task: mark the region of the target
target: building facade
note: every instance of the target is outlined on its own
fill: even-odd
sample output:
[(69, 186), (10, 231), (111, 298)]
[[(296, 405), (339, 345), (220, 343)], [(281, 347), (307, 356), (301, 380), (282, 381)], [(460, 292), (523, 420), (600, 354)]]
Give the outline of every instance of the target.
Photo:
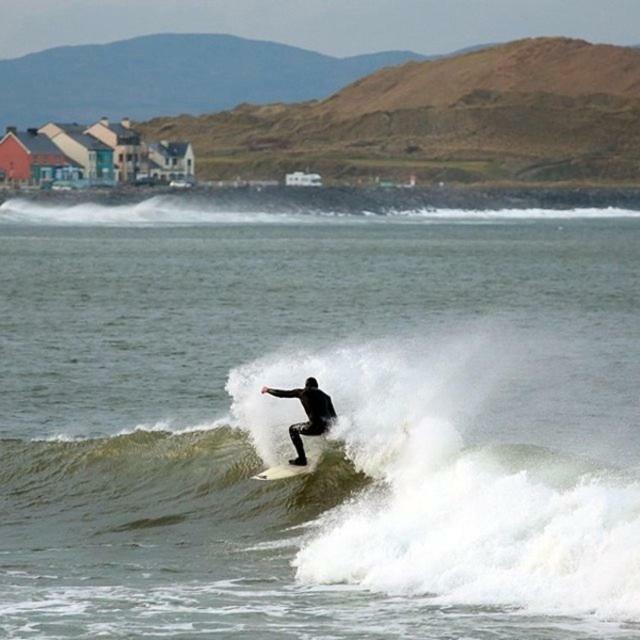
[(113, 157), (114, 176), (117, 182), (123, 182), (134, 183), (138, 174), (142, 172), (147, 162), (147, 154), (146, 147), (142, 142), (140, 134), (131, 128), (131, 121), (126, 117), (119, 123), (110, 123), (107, 118), (103, 118), (98, 122), (87, 128), (84, 133), (96, 138), (113, 150)]
[(14, 127), (7, 127), (6, 135), (0, 141), (0, 169), (5, 175), (6, 182), (41, 185), (51, 183), (57, 180), (76, 181), (82, 177), (82, 168), (65, 155), (47, 136), (39, 133), (37, 129), (29, 129), (24, 132), (20, 132)]
[(38, 130), (45, 135), (67, 156), (83, 167), (83, 176), (89, 185), (110, 184), (115, 183), (115, 175), (113, 157), (113, 149), (93, 136), (83, 133), (88, 127), (76, 123), (64, 124), (50, 122)]

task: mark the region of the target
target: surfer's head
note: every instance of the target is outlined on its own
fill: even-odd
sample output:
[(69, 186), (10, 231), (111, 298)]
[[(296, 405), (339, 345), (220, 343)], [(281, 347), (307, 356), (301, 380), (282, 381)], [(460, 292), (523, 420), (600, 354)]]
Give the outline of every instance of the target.
[(318, 388), (318, 384), (317, 380), (313, 377), (310, 377), (306, 379), (305, 384), (305, 388)]

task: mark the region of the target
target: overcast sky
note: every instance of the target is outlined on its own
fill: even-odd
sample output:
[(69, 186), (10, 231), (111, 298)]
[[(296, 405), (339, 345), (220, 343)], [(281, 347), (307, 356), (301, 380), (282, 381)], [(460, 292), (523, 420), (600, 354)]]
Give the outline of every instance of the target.
[(0, 58), (14, 57), (59, 45), (109, 42), (144, 34), (176, 32), (195, 33), (226, 33), (251, 38), (276, 41), (339, 56), (393, 49), (407, 49), (426, 54), (443, 53), (478, 44), (501, 42), (529, 36), (560, 35), (616, 44), (640, 44), (640, 0), (0, 0)]

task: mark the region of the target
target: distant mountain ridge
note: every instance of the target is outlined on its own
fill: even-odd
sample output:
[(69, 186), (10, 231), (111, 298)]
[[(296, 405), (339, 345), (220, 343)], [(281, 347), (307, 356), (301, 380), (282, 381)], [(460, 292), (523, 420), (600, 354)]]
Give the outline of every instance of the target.
[(410, 51), (394, 51), (338, 58), (278, 43), (245, 39), (227, 35), (205, 34), (162, 34), (139, 37), (109, 44), (60, 47), (8, 60), (0, 60), (0, 85), (3, 91), (0, 106), (0, 125), (39, 126), (50, 120), (92, 122), (105, 115), (115, 119), (125, 116), (140, 120), (162, 115), (210, 113), (232, 108), (241, 103), (297, 102), (324, 98), (348, 84), (381, 68), (427, 57)]

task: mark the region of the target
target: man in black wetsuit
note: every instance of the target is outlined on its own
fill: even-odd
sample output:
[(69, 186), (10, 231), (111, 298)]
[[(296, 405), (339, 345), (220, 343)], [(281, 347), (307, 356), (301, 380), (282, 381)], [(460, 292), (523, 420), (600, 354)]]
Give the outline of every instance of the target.
[(301, 435), (314, 436), (321, 435), (328, 430), (332, 422), (337, 416), (330, 397), (318, 388), (318, 383), (315, 378), (311, 377), (306, 380), (304, 388), (300, 389), (284, 390), (262, 387), (261, 394), (267, 393), (276, 397), (287, 398), (299, 398), (308, 417), (308, 422), (294, 424), (289, 427), (289, 433), (298, 455), (296, 459), (289, 460), (290, 465), (305, 466), (307, 462)]

